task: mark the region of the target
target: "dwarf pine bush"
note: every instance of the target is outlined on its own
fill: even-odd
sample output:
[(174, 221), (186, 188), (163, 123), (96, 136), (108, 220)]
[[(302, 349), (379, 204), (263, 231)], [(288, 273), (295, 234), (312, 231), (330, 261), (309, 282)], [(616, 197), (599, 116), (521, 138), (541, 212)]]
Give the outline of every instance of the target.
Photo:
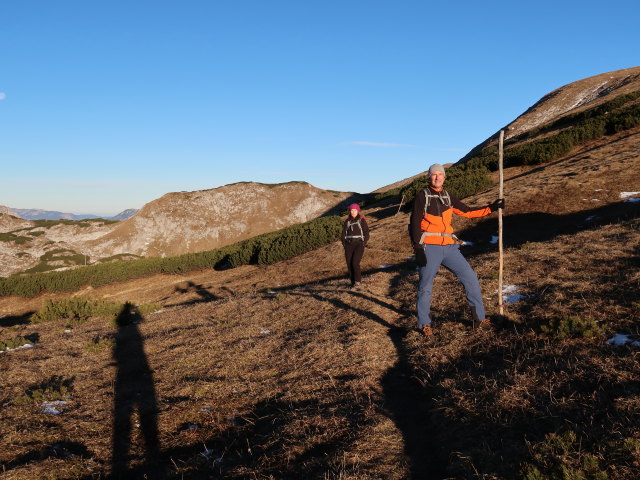
[(342, 222), (339, 216), (330, 216), (316, 219), (299, 225), (295, 225), (214, 250), (163, 258), (152, 257), (126, 261), (117, 261), (92, 265), (65, 271), (45, 272), (22, 275), (15, 275), (5, 278), (0, 278), (0, 296), (16, 295), (22, 297), (33, 297), (45, 292), (68, 292), (77, 290), (88, 285), (95, 287), (158, 274), (179, 274), (209, 268), (231, 268), (247, 264), (268, 264), (289, 258), (319, 247), (338, 239)]
[(548, 335), (561, 339), (572, 338), (592, 338), (604, 335), (604, 329), (594, 320), (589, 318), (585, 319), (581, 319), (576, 317), (567, 317), (565, 318), (557, 318), (553, 319), (546, 325), (541, 326), (541, 330)]
[(14, 399), (14, 404), (19, 404), (40, 403), (44, 401), (50, 401), (63, 400), (70, 397), (72, 392), (72, 385), (75, 378), (65, 378), (61, 376), (54, 375), (48, 379), (33, 386), (27, 389), (24, 394)]
[[(487, 168), (483, 166), (477, 166), (465, 164), (455, 165), (446, 170), (446, 176), (445, 189), (460, 198), (465, 198), (491, 185), (491, 181), (488, 176), (489, 172)], [(428, 186), (430, 178), (426, 175), (416, 179), (410, 184), (402, 188), (400, 192), (404, 197), (407, 205), (411, 204), (416, 194)]]
[(70, 298), (68, 299), (54, 300), (48, 299), (40, 310), (31, 316), (30, 321), (33, 323), (38, 323), (63, 319), (70, 324), (76, 324), (81, 323), (93, 317), (115, 317), (119, 312), (121, 308), (121, 304), (106, 301), (86, 298)]
[(596, 456), (585, 451), (582, 443), (578, 441), (575, 432), (570, 431), (560, 434), (553, 433), (546, 435), (544, 440), (532, 446), (532, 462), (525, 465), (520, 473), (520, 477), (525, 480), (607, 480), (608, 476), (605, 470), (601, 469), (599, 460)]
[(18, 348), (18, 347), (32, 343), (29, 339), (19, 336), (6, 340), (0, 340), (0, 352), (11, 349)]
[[(619, 96), (601, 105), (586, 111), (568, 115), (541, 127), (524, 133), (505, 142), (504, 147), (504, 166), (535, 165), (552, 161), (568, 153), (575, 147), (589, 141), (608, 135), (633, 128), (640, 125), (640, 104), (635, 103), (640, 96), (640, 91)], [(476, 167), (485, 167), (492, 171), (498, 170), (498, 147), (493, 145), (484, 149), (477, 155), (466, 161), (465, 165)]]

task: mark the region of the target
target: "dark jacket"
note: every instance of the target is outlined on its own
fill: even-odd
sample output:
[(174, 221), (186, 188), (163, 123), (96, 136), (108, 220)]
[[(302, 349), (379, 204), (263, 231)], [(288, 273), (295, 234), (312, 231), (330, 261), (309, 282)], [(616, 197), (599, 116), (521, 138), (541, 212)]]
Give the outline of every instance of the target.
[(349, 215), (343, 223), (341, 238), (343, 246), (354, 241), (362, 241), (366, 247), (369, 239), (369, 228), (364, 216), (359, 214), (354, 220)]

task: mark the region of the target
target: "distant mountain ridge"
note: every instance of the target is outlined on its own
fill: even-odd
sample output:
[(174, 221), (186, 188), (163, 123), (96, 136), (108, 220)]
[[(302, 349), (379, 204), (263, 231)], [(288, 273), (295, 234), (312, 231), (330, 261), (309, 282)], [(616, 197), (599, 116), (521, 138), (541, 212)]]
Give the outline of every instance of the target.
[(77, 214), (54, 211), (50, 211), (42, 209), (26, 209), (14, 208), (8, 207), (9, 213), (17, 217), (27, 220), (80, 220), (102, 218), (106, 220), (116, 220), (120, 221), (128, 219), (137, 213), (140, 209), (127, 209), (112, 217), (107, 217), (91, 214)]

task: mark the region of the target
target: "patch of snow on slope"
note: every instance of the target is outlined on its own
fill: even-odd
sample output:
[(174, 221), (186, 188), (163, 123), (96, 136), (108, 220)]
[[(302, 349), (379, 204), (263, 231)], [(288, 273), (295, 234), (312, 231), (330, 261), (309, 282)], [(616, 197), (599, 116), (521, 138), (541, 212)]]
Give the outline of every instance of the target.
[(613, 337), (607, 340), (607, 343), (616, 346), (632, 345), (637, 347), (640, 346), (640, 341), (635, 341), (627, 335), (621, 334), (615, 334)]

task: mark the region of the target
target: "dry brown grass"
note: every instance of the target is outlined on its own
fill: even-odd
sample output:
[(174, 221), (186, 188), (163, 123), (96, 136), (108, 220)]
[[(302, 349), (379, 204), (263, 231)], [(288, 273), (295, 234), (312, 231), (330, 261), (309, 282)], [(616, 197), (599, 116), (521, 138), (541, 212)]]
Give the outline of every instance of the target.
[[(365, 280), (361, 290), (347, 290), (341, 247), (337, 243), (278, 264), (261, 268), (248, 266), (222, 272), (204, 271), (182, 276), (160, 276), (77, 293), (120, 302), (161, 303), (165, 308), (133, 324), (117, 327), (103, 319), (93, 319), (65, 333), (64, 322), (26, 324), (24, 314), (38, 309), (43, 299), (0, 299), (0, 339), (31, 335), (37, 347), (0, 354), (3, 386), (0, 396), (0, 479), (110, 479), (114, 468), (113, 441), (128, 441), (124, 428), (113, 428), (115, 418), (133, 423), (126, 478), (202, 479), (207, 478), (291, 478), (354, 479), (457, 478), (512, 479), (532, 464), (550, 478), (558, 464), (579, 471), (587, 459), (596, 458), (597, 468), (614, 480), (640, 477), (640, 349), (607, 345), (604, 340), (614, 333), (639, 334), (640, 296), (638, 203), (621, 203), (614, 190), (632, 190), (638, 183), (623, 166), (638, 163), (626, 156), (611, 164), (611, 193), (599, 207), (563, 204), (576, 201), (574, 190), (556, 184), (558, 207), (537, 208), (534, 190), (563, 171), (561, 162), (539, 171), (520, 172), (510, 180), (512, 209), (506, 219), (506, 283), (519, 285), (525, 300), (509, 306), (495, 333), (472, 331), (462, 289), (447, 271), (436, 277), (433, 306), (435, 337), (426, 341), (414, 331), (415, 272), (406, 235), (406, 215), (393, 216), (394, 208), (367, 212), (373, 236), (364, 260)], [(490, 314), (496, 310), (497, 258), (495, 247), (486, 243), (496, 220), (460, 221), (463, 238), (478, 242), (466, 254), (480, 277)], [(559, 339), (542, 333), (541, 326), (568, 316), (598, 321), (607, 334), (594, 339)], [(64, 384), (70, 387), (66, 408), (60, 416), (44, 415), (38, 402), (25, 403), (19, 399), (36, 389)], [(564, 178), (594, 191), (594, 179), (585, 163), (582, 173)], [(575, 436), (577, 444), (560, 452), (552, 449), (553, 434)], [(495, 189), (473, 200), (480, 204), (495, 196)], [(578, 170), (581, 164), (566, 160), (565, 165)], [(147, 458), (156, 451), (157, 462)]]

